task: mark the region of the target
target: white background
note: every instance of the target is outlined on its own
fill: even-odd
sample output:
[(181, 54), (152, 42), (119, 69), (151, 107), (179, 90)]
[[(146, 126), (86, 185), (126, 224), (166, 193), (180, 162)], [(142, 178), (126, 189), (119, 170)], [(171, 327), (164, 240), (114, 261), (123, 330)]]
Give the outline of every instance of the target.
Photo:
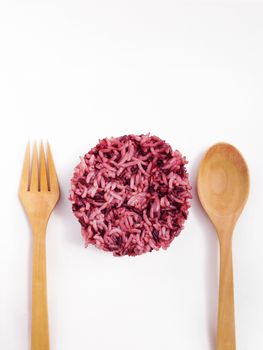
[[(240, 149), (248, 162), (251, 174), (251, 191), (247, 205), (237, 225), (233, 243), (235, 288), (237, 350), (257, 350), (263, 348), (263, 252), (262, 210), (263, 146), (262, 126), (263, 106), (263, 2), (234, 1), (197, 3), (162, 0), (97, 0), (49, 0), (36, 1), (20, 0), (2, 0), (0, 4), (0, 139), (1, 169), (0, 290), (0, 350), (28, 350), (30, 346), (31, 231), (16, 194), (27, 140), (50, 139), (61, 187), (61, 199), (49, 222), (47, 237), (48, 289), (51, 350), (161, 350), (213, 350), (216, 328), (218, 273), (218, 241), (212, 226), (200, 207), (195, 190), (195, 179), (200, 158), (208, 147), (218, 141), (231, 142)], [(118, 136), (130, 133), (145, 133), (149, 131), (159, 136), (186, 155), (189, 161), (188, 168), (194, 188), (191, 213), (185, 229), (168, 250), (133, 258), (115, 258), (92, 247), (84, 249), (78, 223), (72, 215), (68, 196), (70, 177), (80, 157), (105, 136)]]

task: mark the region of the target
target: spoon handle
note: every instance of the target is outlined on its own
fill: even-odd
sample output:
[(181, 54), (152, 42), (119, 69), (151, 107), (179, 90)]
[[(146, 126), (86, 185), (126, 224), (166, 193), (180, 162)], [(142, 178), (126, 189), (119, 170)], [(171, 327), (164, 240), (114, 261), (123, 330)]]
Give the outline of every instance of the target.
[(217, 344), (217, 350), (236, 350), (235, 333), (235, 323), (234, 300), (233, 271), (232, 258), (232, 243), (231, 239), (223, 239), (220, 243), (220, 279), (219, 292), (218, 315)]

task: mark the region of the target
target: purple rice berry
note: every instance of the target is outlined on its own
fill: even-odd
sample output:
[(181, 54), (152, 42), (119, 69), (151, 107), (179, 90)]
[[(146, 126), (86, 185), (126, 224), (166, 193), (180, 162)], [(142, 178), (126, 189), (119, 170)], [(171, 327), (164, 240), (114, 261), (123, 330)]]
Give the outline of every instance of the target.
[(134, 256), (162, 248), (167, 249), (175, 237), (179, 235), (187, 218), (190, 206), (191, 192), (191, 187), (185, 165), (187, 161), (178, 150), (173, 151), (170, 145), (156, 136), (147, 135), (127, 135), (117, 138), (103, 139), (83, 157), (75, 169), (71, 182), (70, 198), (73, 212), (81, 225), (81, 232), (86, 246), (92, 244), (105, 251), (111, 251), (116, 257), (125, 255)]

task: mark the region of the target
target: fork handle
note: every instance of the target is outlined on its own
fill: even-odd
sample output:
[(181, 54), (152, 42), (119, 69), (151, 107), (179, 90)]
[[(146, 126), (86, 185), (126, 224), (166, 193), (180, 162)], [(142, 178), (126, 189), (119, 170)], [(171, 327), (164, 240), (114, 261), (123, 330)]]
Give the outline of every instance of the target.
[(33, 260), (32, 283), (32, 319), (31, 342), (31, 350), (50, 350), (49, 343), (48, 316), (47, 298), (46, 275), (46, 224), (41, 224), (33, 226)]

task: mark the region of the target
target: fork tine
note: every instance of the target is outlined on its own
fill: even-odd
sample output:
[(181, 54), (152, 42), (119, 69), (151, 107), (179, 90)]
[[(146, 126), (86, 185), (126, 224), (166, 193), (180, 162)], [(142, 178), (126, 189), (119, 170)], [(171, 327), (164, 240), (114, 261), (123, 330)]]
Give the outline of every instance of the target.
[(29, 182), (30, 164), (30, 142), (28, 142), (27, 145), (25, 155), (22, 172), (20, 183), (20, 192), (23, 192), (28, 191), (29, 187)]
[(31, 191), (37, 192), (39, 190), (38, 179), (38, 156), (37, 147), (36, 143), (34, 143), (33, 150), (32, 160), (31, 171), (30, 192)]
[(48, 191), (47, 173), (46, 168), (46, 162), (44, 149), (43, 144), (41, 141), (40, 148), (40, 191)]
[(54, 190), (55, 191), (59, 191), (59, 187), (58, 182), (56, 171), (52, 155), (49, 143), (47, 141), (47, 160), (49, 176), (49, 183), (50, 191)]

